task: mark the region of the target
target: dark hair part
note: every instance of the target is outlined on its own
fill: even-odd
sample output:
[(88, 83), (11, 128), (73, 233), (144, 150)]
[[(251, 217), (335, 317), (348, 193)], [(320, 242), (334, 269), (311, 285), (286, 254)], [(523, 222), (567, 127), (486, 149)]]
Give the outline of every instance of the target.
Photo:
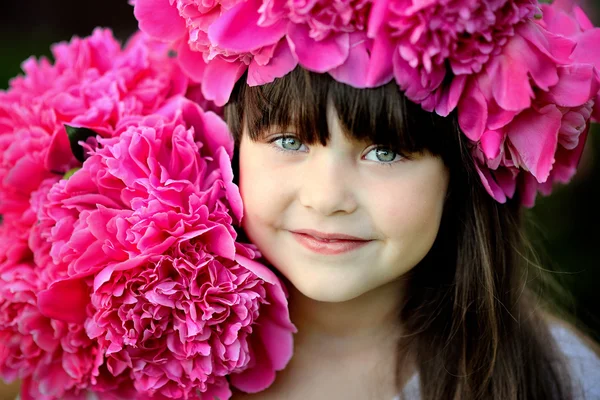
[(542, 272), (526, 255), (530, 252), (521, 231), (521, 210), (516, 199), (500, 205), (486, 192), (475, 169), (468, 142), (460, 132), (455, 115), (445, 118), (423, 111), (421, 107), (407, 100), (394, 83), (373, 89), (356, 89), (335, 81), (326, 74), (315, 74), (299, 68), (284, 77), (261, 87), (247, 87), (244, 76), (238, 83), (225, 112), (236, 143), (240, 142), (243, 124), (247, 124), (249, 137), (255, 141), (270, 126), (292, 127), (303, 142), (327, 144), (329, 135), (326, 118), (327, 102), (334, 106), (346, 134), (357, 139), (389, 146), (401, 153), (428, 152), (442, 158), (450, 172), (450, 185), (439, 233), (432, 248), (425, 258), (405, 276), (407, 292), (398, 312), (404, 331), (399, 344), (398, 372), (405, 361), (401, 356), (410, 354), (420, 372), (422, 400), (528, 399), (563, 400), (573, 398), (568, 368), (549, 330), (542, 299), (531, 282), (543, 283)]

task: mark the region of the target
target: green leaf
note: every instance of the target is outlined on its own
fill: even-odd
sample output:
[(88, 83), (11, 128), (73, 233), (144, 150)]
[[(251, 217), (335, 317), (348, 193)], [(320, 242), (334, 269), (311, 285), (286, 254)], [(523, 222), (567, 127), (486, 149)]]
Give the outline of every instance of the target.
[(63, 177), (63, 179), (68, 179), (75, 173), (82, 168), (77, 167), (75, 168), (73, 168), (65, 173)]
[(87, 140), (90, 137), (94, 137), (98, 135), (97, 133), (92, 130), (87, 128), (77, 127), (72, 127), (65, 124), (65, 128), (69, 139), (71, 150), (73, 154), (76, 159), (83, 163), (85, 159), (84, 149), (79, 145), (79, 142)]

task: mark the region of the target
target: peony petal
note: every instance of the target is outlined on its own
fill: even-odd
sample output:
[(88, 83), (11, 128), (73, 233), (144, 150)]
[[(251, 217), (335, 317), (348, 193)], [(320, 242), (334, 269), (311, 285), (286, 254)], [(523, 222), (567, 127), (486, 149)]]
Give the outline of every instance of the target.
[(555, 156), (556, 159), (554, 167), (552, 171), (552, 178), (554, 181), (566, 184), (572, 179), (575, 174), (583, 153), (590, 129), (590, 125), (589, 123), (579, 137), (578, 143), (577, 147), (571, 150), (568, 150), (561, 146), (559, 146)]
[(249, 64), (247, 83), (250, 86), (257, 86), (272, 82), (277, 78), (281, 78), (291, 71), (297, 66), (298, 62), (290, 50), (288, 42), (284, 39), (278, 43), (272, 58), (267, 65), (262, 66), (257, 64), (254, 60)]
[(224, 148), (231, 159), (234, 148), (234, 141), (226, 123), (223, 119), (211, 111), (205, 112), (195, 103), (185, 98), (181, 98), (180, 108), (185, 121), (194, 128), (195, 135), (195, 139), (202, 142), (210, 155), (218, 154), (220, 148)]
[(558, 70), (560, 79), (558, 83), (550, 89), (550, 92), (543, 98), (550, 103), (554, 103), (559, 106), (564, 107), (579, 107), (595, 97), (600, 88), (600, 85), (597, 79), (595, 68), (589, 64), (580, 65), (580, 64), (561, 67)]
[(350, 50), (348, 58), (344, 62), (343, 64), (329, 71), (329, 73), (335, 80), (349, 85), (356, 88), (364, 88), (368, 86), (366, 81), (370, 62), (370, 55), (365, 40), (358, 40), (357, 44), (354, 40), (358, 39), (356, 34), (352, 33), (350, 36)]
[(556, 64), (565, 64), (571, 62), (571, 56), (576, 45), (573, 40), (560, 35), (557, 35), (544, 29), (540, 25), (533, 22), (529, 22), (521, 25), (517, 30), (515, 37), (520, 40), (523, 39), (530, 44), (530, 48), (534, 48)]
[(383, 36), (374, 40), (369, 47), (369, 41), (363, 32), (350, 33), (350, 52), (348, 57), (342, 65), (329, 71), (329, 74), (336, 80), (357, 88), (377, 87), (390, 81), (393, 77), (393, 66), (392, 61), (393, 48), (390, 43), (385, 42), (381, 39)]
[(20, 192), (25, 193), (29, 193), (37, 189), (42, 181), (48, 176), (48, 172), (42, 164), (31, 158), (27, 157), (23, 157), (17, 161), (17, 162), (5, 177), (3, 184), (7, 186), (11, 186)]
[(375, 87), (383, 85), (389, 82), (393, 77), (393, 58), (394, 48), (390, 38), (386, 35), (378, 35), (373, 41), (370, 51), (370, 58), (368, 71), (366, 75), (366, 87)]
[(187, 76), (196, 82), (204, 82), (204, 72), (206, 68), (206, 63), (204, 60), (202, 53), (191, 50), (186, 40), (181, 40), (177, 48), (178, 58), (181, 68)]
[(239, 263), (239, 264), (253, 273), (261, 279), (273, 285), (280, 284), (279, 278), (268, 268), (264, 265), (253, 260), (247, 258), (238, 254), (235, 256), (235, 261)]
[(288, 326), (282, 326), (269, 320), (265, 320), (260, 324), (259, 331), (259, 335), (264, 345), (272, 367), (273, 368), (278, 371), (284, 369), (292, 358), (293, 352), (293, 336)]
[(257, 393), (271, 386), (275, 379), (275, 371), (283, 369), (287, 365), (293, 354), (293, 337), (289, 329), (282, 327), (267, 320), (261, 320), (261, 323), (256, 325), (255, 339), (253, 342), (254, 357), (258, 364), (238, 374), (231, 374), (230, 379), (231, 383), (236, 387), (241, 390), (248, 393)]
[(575, 61), (581, 63), (588, 63), (593, 64), (596, 68), (600, 69), (600, 53), (597, 48), (598, 44), (600, 41), (600, 28), (595, 28), (584, 32), (577, 36), (576, 45), (572, 56)]
[(529, 173), (523, 172), (521, 175), (521, 179), (519, 183), (519, 192), (521, 203), (524, 207), (530, 208), (534, 206), (539, 184), (535, 177)]
[(388, 16), (390, 0), (377, 0), (379, 1), (374, 1), (369, 15), (367, 36), (374, 39), (379, 36), (383, 24), (387, 16)]
[(516, 176), (512, 171), (507, 168), (500, 168), (493, 171), (493, 174), (496, 182), (503, 192), (508, 198), (513, 198), (516, 191), (517, 182), (517, 178), (518, 174)]
[(234, 177), (230, 157), (223, 150), (222, 152), (217, 152), (216, 158), (218, 156), (220, 168), (226, 187), (226, 196), (232, 211), (238, 223), (241, 223), (243, 216), (243, 204), (239, 188), (233, 181)]
[(93, 287), (94, 292), (98, 291), (99, 288), (105, 283), (109, 281), (112, 275), (116, 271), (120, 271), (132, 269), (142, 264), (148, 260), (149, 256), (138, 256), (120, 263), (113, 263), (99, 271), (95, 276), (94, 280)]
[(140, 30), (151, 36), (160, 40), (169, 41), (174, 41), (185, 35), (186, 31), (186, 27), (184, 19), (180, 16), (176, 7), (172, 5), (170, 0), (136, 0), (134, 7), (134, 14), (138, 22)]
[(461, 75), (453, 78), (451, 84), (443, 90), (440, 100), (435, 109), (436, 113), (441, 116), (446, 117), (457, 107), (466, 86), (468, 78), (466, 75)]
[(475, 167), (483, 185), (486, 190), (494, 199), (500, 203), (505, 203), (507, 199), (506, 195), (502, 189), (495, 181), (489, 169), (481, 166), (476, 162)]
[(285, 327), (292, 332), (296, 332), (296, 328), (289, 319), (288, 302), (286, 292), (286, 288), (276, 275), (269, 269), (263, 265), (239, 254), (239, 251), (235, 260), (243, 267), (249, 270), (263, 280), (271, 284), (270, 293), (272, 300), (269, 312), (272, 320), (277, 321), (278, 324)]
[[(495, 59), (488, 67), (488, 74), (492, 83), (492, 94), (494, 99), (500, 108), (511, 111), (521, 111), (530, 107), (534, 94), (529, 81), (526, 59), (522, 55), (527, 54), (532, 57), (530, 50), (525, 45), (513, 51), (520, 57), (515, 60), (512, 55), (508, 55)], [(513, 43), (524, 44), (524, 42), (514, 39)]]
[[(556, 34), (569, 37), (578, 33), (582, 30), (576, 20), (570, 16), (567, 12), (562, 12), (561, 8), (564, 8), (556, 1), (554, 1), (552, 6), (542, 5), (543, 19), (546, 29)], [(564, 11), (572, 10), (572, 5), (565, 5)]]
[(507, 110), (500, 108), (496, 103), (492, 101), (491, 103), (488, 103), (488, 107), (487, 128), (491, 130), (499, 130), (503, 128), (511, 122), (519, 113), (519, 111), (515, 111)]
[(481, 148), (483, 152), (488, 159), (494, 159), (500, 155), (504, 141), (504, 134), (501, 132), (488, 130), (481, 136), (480, 141)]
[(556, 151), (558, 142), (558, 133), (560, 129), (562, 117), (561, 111), (555, 105), (549, 105), (538, 111), (534, 110), (528, 110), (522, 113), (509, 125), (507, 135), (512, 145), (519, 155), (526, 167), (537, 180), (541, 184), (547, 180), (554, 161), (554, 155)]
[(316, 41), (309, 36), (309, 28), (305, 25), (299, 25), (290, 23), (287, 37), (290, 48), (301, 66), (311, 71), (323, 73), (340, 66), (345, 62), (349, 55), (350, 47), (350, 39), (349, 34), (345, 33), (332, 34), (325, 39), (320, 41)]
[[(582, 8), (573, 4), (571, 4), (572, 5), (575, 18), (579, 24), (582, 30), (590, 30), (595, 28), (595, 27), (592, 22), (585, 13)], [(575, 2), (572, 0), (566, 0), (568, 1)]]
[(477, 142), (483, 134), (486, 127), (488, 108), (487, 101), (476, 84), (473, 84), (468, 87), (465, 94), (459, 103), (458, 108), (459, 112), (458, 113), (459, 125), (465, 135), (470, 139)]
[(45, 163), (46, 168), (50, 171), (62, 172), (66, 173), (73, 162), (73, 157), (68, 136), (64, 128), (63, 129), (59, 129), (54, 132), (46, 158)]
[(87, 317), (86, 308), (90, 300), (89, 288), (82, 279), (69, 279), (55, 282), (47, 289), (42, 291), (38, 295), (38, 306), (41, 313), (47, 317), (67, 322), (78, 323), (83, 323)]
[(418, 70), (410, 66), (408, 62), (403, 59), (397, 51), (393, 55), (393, 65), (395, 81), (408, 98), (415, 103), (420, 103), (432, 94), (430, 89), (423, 87)]
[(229, 62), (220, 57), (216, 57), (208, 63), (205, 70), (204, 79), (202, 85), (202, 93), (206, 99), (214, 101), (217, 106), (224, 106), (230, 98), (234, 85), (246, 70), (246, 65), (240, 61)]
[(238, 52), (250, 52), (259, 48), (275, 44), (284, 37), (287, 29), (287, 22), (283, 20), (268, 26), (259, 26), (258, 21), (260, 16), (258, 10), (262, 4), (261, 0), (247, 0), (238, 4), (219, 17), (216, 21), (212, 23), (208, 30), (208, 36), (212, 44), (231, 51)]

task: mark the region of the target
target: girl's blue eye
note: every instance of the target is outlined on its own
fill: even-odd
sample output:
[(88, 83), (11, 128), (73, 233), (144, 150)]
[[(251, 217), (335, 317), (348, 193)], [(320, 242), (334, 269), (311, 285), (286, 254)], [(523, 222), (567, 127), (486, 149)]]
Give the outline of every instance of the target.
[(280, 137), (273, 140), (272, 143), (275, 143), (275, 145), (283, 150), (288, 151), (294, 152), (301, 151), (307, 151), (306, 147), (298, 138), (291, 136), (283, 136), (285, 137)]
[(380, 148), (375, 148), (371, 150), (366, 154), (365, 159), (371, 161), (382, 163), (390, 163), (398, 161), (402, 158), (399, 154), (393, 151), (388, 148), (378, 147)]

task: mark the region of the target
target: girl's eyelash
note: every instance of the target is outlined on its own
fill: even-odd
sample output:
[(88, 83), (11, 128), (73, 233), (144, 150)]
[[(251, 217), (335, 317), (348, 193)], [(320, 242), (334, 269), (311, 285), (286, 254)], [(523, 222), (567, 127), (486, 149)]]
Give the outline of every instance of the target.
[(383, 149), (384, 150), (389, 150), (394, 153), (398, 156), (400, 157), (400, 159), (396, 161), (389, 162), (373, 161), (379, 165), (390, 167), (391, 167), (404, 160), (410, 160), (411, 158), (412, 157), (406, 155), (402, 152), (401, 151), (393, 150), (393, 148), (380, 145), (374, 145), (365, 152), (365, 155), (370, 153), (370, 151)]
[[(410, 160), (411, 158), (410, 156), (406, 155), (402, 152), (396, 151), (389, 147), (375, 145), (369, 149), (367, 153), (373, 150), (379, 149), (383, 149), (390, 150), (402, 158), (395, 162), (376, 162), (378, 165), (390, 167), (394, 166), (398, 162), (405, 160)], [(280, 146), (275, 145), (276, 141), (281, 139), (292, 138), (299, 140), (297, 136), (290, 134), (285, 135), (281, 135), (269, 138), (267, 142), (276, 150), (280, 152), (285, 154), (296, 153), (296, 151), (291, 150), (287, 150)]]
[(275, 144), (276, 141), (281, 139), (292, 138), (299, 140), (296, 136), (289, 134), (285, 135), (282, 135), (270, 138), (267, 142), (276, 150), (279, 151), (284, 154), (297, 153), (296, 151), (291, 150), (287, 150), (282, 147)]

